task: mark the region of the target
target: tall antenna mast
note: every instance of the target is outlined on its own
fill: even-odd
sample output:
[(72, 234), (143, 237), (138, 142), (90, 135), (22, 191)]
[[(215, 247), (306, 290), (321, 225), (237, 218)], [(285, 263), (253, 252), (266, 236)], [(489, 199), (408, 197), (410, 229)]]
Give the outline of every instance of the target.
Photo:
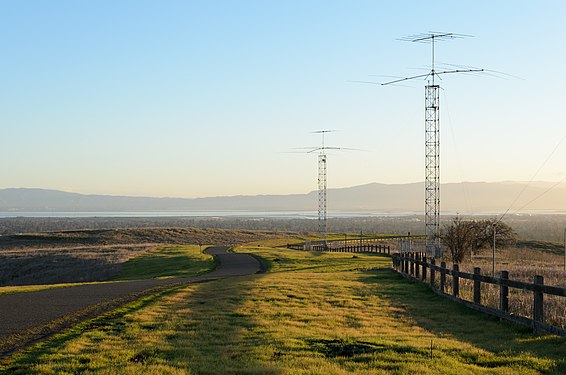
[(327, 228), (326, 221), (327, 223), (326, 202), (326, 163), (327, 159), (326, 152), (328, 150), (356, 150), (352, 148), (334, 147), (330, 147), (326, 145), (326, 133), (330, 133), (335, 130), (317, 130), (312, 133), (317, 133), (322, 135), (322, 144), (318, 147), (303, 147), (309, 151), (304, 151), (305, 153), (310, 154), (318, 151), (318, 228), (320, 235), (324, 238), (324, 242), (326, 246), (327, 234)]
[(429, 33), (414, 35), (399, 39), (403, 41), (426, 43), (431, 43), (431, 68), (430, 73), (399, 79), (381, 84), (388, 85), (419, 78), (428, 79), (428, 83), (425, 87), (425, 222), (426, 248), (427, 254), (438, 258), (442, 256), (440, 244), (440, 127), (439, 94), (440, 86), (435, 83), (435, 78), (440, 75), (458, 73), (465, 73), (482, 72), (484, 69), (463, 69), (449, 70), (437, 72), (435, 68), (435, 42), (450, 39), (457, 39), (471, 36), (462, 34), (429, 32)]
[(325, 245), (327, 238), (327, 155), (326, 150), (355, 150), (357, 149), (334, 147), (330, 147), (325, 144), (325, 135), (328, 133), (333, 132), (333, 130), (319, 130), (312, 133), (321, 134), (322, 138), (321, 146), (306, 148), (307, 149), (306, 153), (313, 153), (318, 151), (318, 215), (319, 233), (324, 239)]
[(325, 244), (327, 239), (327, 170), (326, 165), (327, 159), (326, 150), (331, 149), (340, 149), (336, 147), (327, 147), (325, 144), (325, 134), (333, 131), (330, 130), (320, 130), (313, 133), (320, 133), (322, 137), (321, 147), (313, 150), (310, 152), (319, 151), (318, 160), (318, 215), (319, 231), (324, 238)]

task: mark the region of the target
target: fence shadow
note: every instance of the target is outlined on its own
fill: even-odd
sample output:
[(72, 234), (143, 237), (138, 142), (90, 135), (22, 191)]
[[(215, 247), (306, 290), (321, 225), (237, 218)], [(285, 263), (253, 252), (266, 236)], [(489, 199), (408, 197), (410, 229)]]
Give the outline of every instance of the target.
[(504, 321), (497, 318), (470, 309), (462, 305), (450, 301), (437, 295), (424, 285), (411, 282), (390, 269), (380, 269), (369, 273), (364, 281), (371, 284), (376, 284), (375, 293), (378, 297), (385, 299), (394, 307), (398, 308), (402, 317), (439, 337), (453, 338), (494, 353), (506, 352), (517, 355), (524, 353), (533, 353), (536, 357), (553, 359), (559, 361), (559, 371), (566, 371), (566, 339), (552, 335), (536, 335), (528, 328)]

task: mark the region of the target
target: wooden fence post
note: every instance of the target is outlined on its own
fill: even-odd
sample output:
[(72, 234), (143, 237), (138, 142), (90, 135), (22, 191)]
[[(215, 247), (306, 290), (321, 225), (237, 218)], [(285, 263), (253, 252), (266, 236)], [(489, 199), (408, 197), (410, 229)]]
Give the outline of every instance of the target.
[(509, 275), (508, 271), (501, 271), (500, 274), (500, 278), (501, 282), (500, 287), (500, 310), (506, 313), (508, 312), (509, 308), (509, 301), (508, 297), (509, 293), (509, 287), (506, 285), (504, 285), (504, 282), (509, 279)]
[(446, 264), (443, 260), (441, 263), (440, 278), (440, 290), (443, 294), (445, 292), (446, 276)]
[(430, 284), (433, 288), (434, 287), (435, 279), (435, 271), (433, 268), (435, 265), (435, 260), (433, 257), (430, 261)]
[(459, 271), (459, 265), (454, 263), (453, 267), (452, 284), (452, 296), (454, 297), (458, 297), (459, 293), (459, 275), (458, 277)]
[(480, 305), (481, 303), (481, 281), (479, 277), (480, 275), (481, 277), (481, 268), (477, 267), (475, 267), (473, 273), (474, 273), (473, 282), (473, 299), (474, 303)]
[(419, 265), (420, 258), (420, 254), (418, 253), (416, 254), (415, 255), (415, 277), (418, 281), (419, 280), (420, 274), (419, 269), (420, 271), (420, 263)]
[(535, 288), (534, 292), (533, 315), (533, 320), (537, 322), (543, 322), (544, 318), (543, 297), (543, 292), (541, 286), (545, 285), (544, 284), (544, 280), (543, 276), (537, 275), (534, 279)]

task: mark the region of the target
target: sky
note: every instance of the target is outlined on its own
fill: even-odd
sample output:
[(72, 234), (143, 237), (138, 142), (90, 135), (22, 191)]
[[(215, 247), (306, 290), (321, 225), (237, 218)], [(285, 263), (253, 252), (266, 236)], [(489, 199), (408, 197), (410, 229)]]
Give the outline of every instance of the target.
[(561, 181), (566, 178), (566, 94), (565, 1), (359, 1), (311, 0), (259, 1), (35, 0), (0, 0), (0, 188), (21, 187), (56, 189), (91, 194), (185, 197), (305, 193), (317, 189), (317, 154), (296, 153), (296, 148), (320, 146), (320, 135), (312, 131), (331, 129), (325, 140), (329, 146), (357, 149), (361, 151), (333, 151), (328, 154), (328, 188), (338, 188), (375, 182), (391, 184), (415, 182), (424, 180), (424, 80), (414, 80), (402, 86), (381, 86), (354, 81), (385, 82), (388, 76), (411, 76), (426, 73), (431, 61), (430, 45), (399, 41), (404, 36), (429, 32), (452, 32), (474, 36), (437, 43), (436, 60), (439, 66), (465, 65), (502, 73), (477, 75), (445, 75), (440, 82), (441, 152), (441, 181)]

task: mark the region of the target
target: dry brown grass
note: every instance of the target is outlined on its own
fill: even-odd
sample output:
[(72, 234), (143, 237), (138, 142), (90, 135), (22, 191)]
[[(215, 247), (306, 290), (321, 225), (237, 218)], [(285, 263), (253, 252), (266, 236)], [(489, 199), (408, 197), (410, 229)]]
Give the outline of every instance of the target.
[(53, 232), (46, 232), (5, 236), (0, 237), (0, 250), (26, 247), (43, 248), (81, 246), (152, 243), (157, 244), (194, 244), (235, 245), (256, 241), (297, 235), (293, 232), (278, 232), (243, 230), (231, 230), (212, 228), (132, 228), (130, 229), (110, 229), (80, 230)]
[[(566, 275), (563, 264), (564, 256), (560, 254), (528, 248), (506, 248), (496, 251), (495, 264), (495, 275), (499, 277), (500, 271), (509, 271), (509, 279), (526, 282), (533, 283), (536, 275), (543, 276), (545, 285), (566, 287)], [(544, 317), (546, 323), (564, 328), (566, 328), (566, 297), (544, 295)], [(533, 292), (524, 291), (509, 287), (509, 311), (514, 314), (526, 317), (532, 318), (533, 304)], [(491, 275), (492, 266), (491, 251), (485, 250), (459, 265), (461, 271), (472, 273), (474, 267), (480, 267), (483, 275)], [(499, 286), (482, 283), (482, 304), (494, 308), (499, 308)], [(460, 279), (460, 295), (467, 300), (473, 300), (473, 281)], [(451, 292), (451, 277), (447, 277), (448, 291)]]
[[(496, 251), (495, 262), (495, 270), (496, 274), (503, 270), (508, 271), (512, 279), (528, 282), (533, 282), (535, 275), (540, 275), (545, 277), (545, 284), (566, 287), (566, 280), (564, 270), (564, 255), (551, 252), (525, 248), (505, 248)], [(491, 272), (491, 266), (492, 262), (490, 250), (485, 250), (475, 255), (471, 261), (462, 264), (466, 266), (473, 264), (477, 267), (481, 267), (486, 272)]]
[(77, 282), (103, 281), (114, 277), (120, 273), (123, 263), (155, 247), (150, 244), (140, 244), (138, 245), (107, 245), (92, 247), (83, 246), (79, 247), (53, 248), (30, 248), (6, 250), (0, 252), (0, 286), (32, 285), (37, 284), (53, 284)]

